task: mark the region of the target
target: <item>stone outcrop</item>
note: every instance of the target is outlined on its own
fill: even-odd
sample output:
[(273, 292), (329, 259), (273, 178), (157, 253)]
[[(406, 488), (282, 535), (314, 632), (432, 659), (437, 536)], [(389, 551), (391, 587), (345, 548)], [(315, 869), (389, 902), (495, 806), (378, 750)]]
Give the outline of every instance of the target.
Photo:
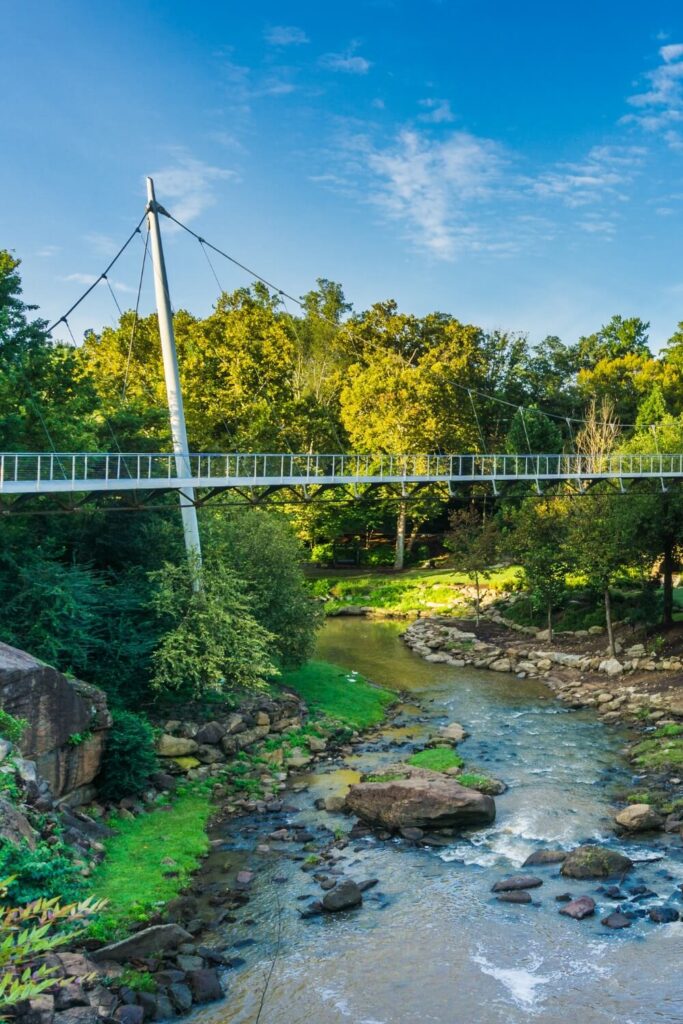
[(171, 948), (176, 948), (182, 944), (191, 942), (193, 936), (177, 924), (163, 924), (146, 928), (119, 942), (103, 947), (91, 953), (92, 959), (98, 961), (124, 962), (136, 958), (154, 955)]
[(563, 876), (578, 879), (610, 878), (622, 875), (633, 867), (633, 862), (626, 856), (613, 849), (597, 845), (585, 845), (576, 848), (569, 853), (564, 861), (560, 870)]
[(352, 786), (346, 798), (346, 808), (364, 821), (392, 831), (407, 828), (416, 828), (430, 830), (448, 828), (465, 828), (490, 824), (495, 820), (495, 803), (491, 797), (462, 786), (454, 779), (430, 770), (402, 764), (385, 768), (379, 781), (365, 781)]
[(24, 757), (35, 762), (38, 774), (48, 782), (55, 796), (60, 797), (88, 786), (98, 774), (107, 731), (111, 721), (104, 693), (96, 687), (68, 677), (28, 654), (4, 644), (0, 644), (0, 708), (17, 717), (26, 720), (27, 726), (19, 744)]
[(652, 807), (648, 804), (634, 804), (625, 808), (616, 815), (615, 820), (620, 827), (629, 832), (640, 832), (656, 830), (662, 828), (664, 824), (664, 818)]

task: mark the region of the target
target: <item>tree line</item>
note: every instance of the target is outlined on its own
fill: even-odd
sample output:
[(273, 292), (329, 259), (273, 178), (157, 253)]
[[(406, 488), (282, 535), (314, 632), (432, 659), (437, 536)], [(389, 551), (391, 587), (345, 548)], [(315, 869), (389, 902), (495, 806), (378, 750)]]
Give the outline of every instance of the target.
[[(252, 686), (282, 666), (300, 663), (310, 652), (318, 617), (301, 575), (302, 546), (324, 553), (342, 538), (401, 566), (426, 526), (444, 534), (451, 513), (468, 509), (480, 528), (494, 521), (507, 549), (523, 562), (530, 594), (551, 613), (570, 564), (609, 600), (610, 589), (623, 571), (645, 573), (662, 564), (664, 621), (673, 618), (672, 582), (683, 519), (677, 493), (633, 488), (624, 502), (599, 485), (581, 502), (566, 494), (533, 496), (521, 485), (496, 503), (475, 488), (456, 499), (436, 485), (410, 498), (379, 487), (349, 498), (327, 491), (314, 502), (259, 510), (233, 504), (202, 513), (201, 526), (208, 557), (199, 600), (181, 571), (182, 545), (175, 500), (156, 514), (83, 510), (77, 515), (5, 517), (0, 521), (0, 636), (60, 666), (106, 685), (121, 703), (135, 704), (160, 693), (204, 692), (233, 680)], [(356, 312), (337, 283), (320, 278), (295, 315), (262, 284), (221, 294), (206, 318), (179, 309), (175, 326), (190, 445), (195, 451), (368, 452), (372, 453), (437, 452), (683, 451), (683, 323), (658, 355), (650, 351), (647, 322), (616, 316), (593, 333), (568, 343), (552, 335), (533, 347), (522, 333), (483, 329), (438, 311), (419, 317), (401, 311), (392, 299)], [(22, 295), (19, 260), (0, 251), (0, 449), (7, 451), (170, 451), (170, 439), (157, 318), (124, 311), (115, 327), (88, 330), (78, 347), (55, 343)], [(371, 537), (392, 537), (393, 551), (370, 545)]]

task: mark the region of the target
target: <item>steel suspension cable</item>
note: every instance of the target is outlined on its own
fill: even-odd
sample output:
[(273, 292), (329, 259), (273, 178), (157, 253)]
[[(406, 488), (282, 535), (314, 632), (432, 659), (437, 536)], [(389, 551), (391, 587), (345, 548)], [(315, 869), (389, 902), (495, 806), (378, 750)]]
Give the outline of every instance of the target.
[(94, 280), (77, 300), (69, 308), (62, 316), (46, 328), (45, 334), (51, 334), (52, 330), (61, 323), (66, 322), (70, 314), (75, 310), (103, 279), (107, 280), (107, 275), (110, 270), (116, 263), (128, 246), (137, 233), (138, 234), (146, 216), (146, 211), (135, 228), (102, 273)]

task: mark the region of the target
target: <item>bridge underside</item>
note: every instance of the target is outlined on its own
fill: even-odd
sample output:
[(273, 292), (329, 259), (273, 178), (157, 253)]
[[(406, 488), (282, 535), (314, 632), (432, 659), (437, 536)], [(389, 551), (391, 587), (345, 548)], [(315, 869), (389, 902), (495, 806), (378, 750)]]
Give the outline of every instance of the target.
[(176, 510), (178, 492), (182, 493), (184, 500), (198, 508), (221, 506), (314, 504), (326, 500), (325, 495), (333, 491), (338, 501), (350, 503), (360, 501), (379, 489), (385, 499), (412, 502), (427, 491), (446, 503), (450, 499), (469, 500), (486, 495), (509, 498), (561, 494), (575, 496), (587, 494), (596, 483), (607, 483), (615, 494), (628, 493), (631, 489), (666, 491), (683, 483), (683, 477), (676, 474), (651, 474), (619, 477), (597, 473), (578, 477), (540, 476), (536, 478), (483, 478), (456, 479), (398, 478), (394, 481), (361, 479), (344, 481), (319, 479), (315, 481), (249, 480), (227, 481), (187, 479), (175, 480), (87, 481), (87, 490), (79, 490), (79, 481), (42, 481), (40, 488), (6, 485), (0, 487), (0, 515), (71, 514), (94, 508), (104, 511), (141, 511)]

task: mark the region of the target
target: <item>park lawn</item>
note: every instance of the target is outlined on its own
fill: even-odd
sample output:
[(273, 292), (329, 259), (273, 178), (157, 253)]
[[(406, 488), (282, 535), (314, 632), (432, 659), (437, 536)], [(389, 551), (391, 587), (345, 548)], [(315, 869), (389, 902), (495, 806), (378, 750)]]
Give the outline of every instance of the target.
[[(460, 588), (473, 585), (473, 580), (462, 572), (439, 569), (435, 570), (415, 569), (398, 573), (361, 573), (357, 575), (327, 576), (317, 578), (311, 585), (316, 596), (328, 598), (325, 607), (327, 613), (333, 612), (349, 604), (356, 604), (397, 613), (407, 613), (420, 609), (450, 608), (463, 603)], [(482, 587), (496, 590), (515, 589), (522, 571), (516, 566), (494, 569), (480, 580)]]
[(132, 923), (146, 920), (156, 911), (180, 892), (209, 846), (206, 827), (212, 808), (210, 796), (204, 789), (189, 787), (172, 802), (132, 819), (113, 818), (108, 822), (117, 833), (105, 840), (106, 856), (91, 877), (91, 896), (109, 901), (108, 907), (89, 928), (89, 935), (107, 942), (126, 935)]
[(283, 674), (278, 683), (293, 690), (301, 696), (315, 715), (337, 721), (354, 729), (363, 730), (381, 722), (388, 706), (396, 701), (396, 694), (370, 683), (357, 673), (350, 672), (324, 661), (314, 660), (295, 670)]

